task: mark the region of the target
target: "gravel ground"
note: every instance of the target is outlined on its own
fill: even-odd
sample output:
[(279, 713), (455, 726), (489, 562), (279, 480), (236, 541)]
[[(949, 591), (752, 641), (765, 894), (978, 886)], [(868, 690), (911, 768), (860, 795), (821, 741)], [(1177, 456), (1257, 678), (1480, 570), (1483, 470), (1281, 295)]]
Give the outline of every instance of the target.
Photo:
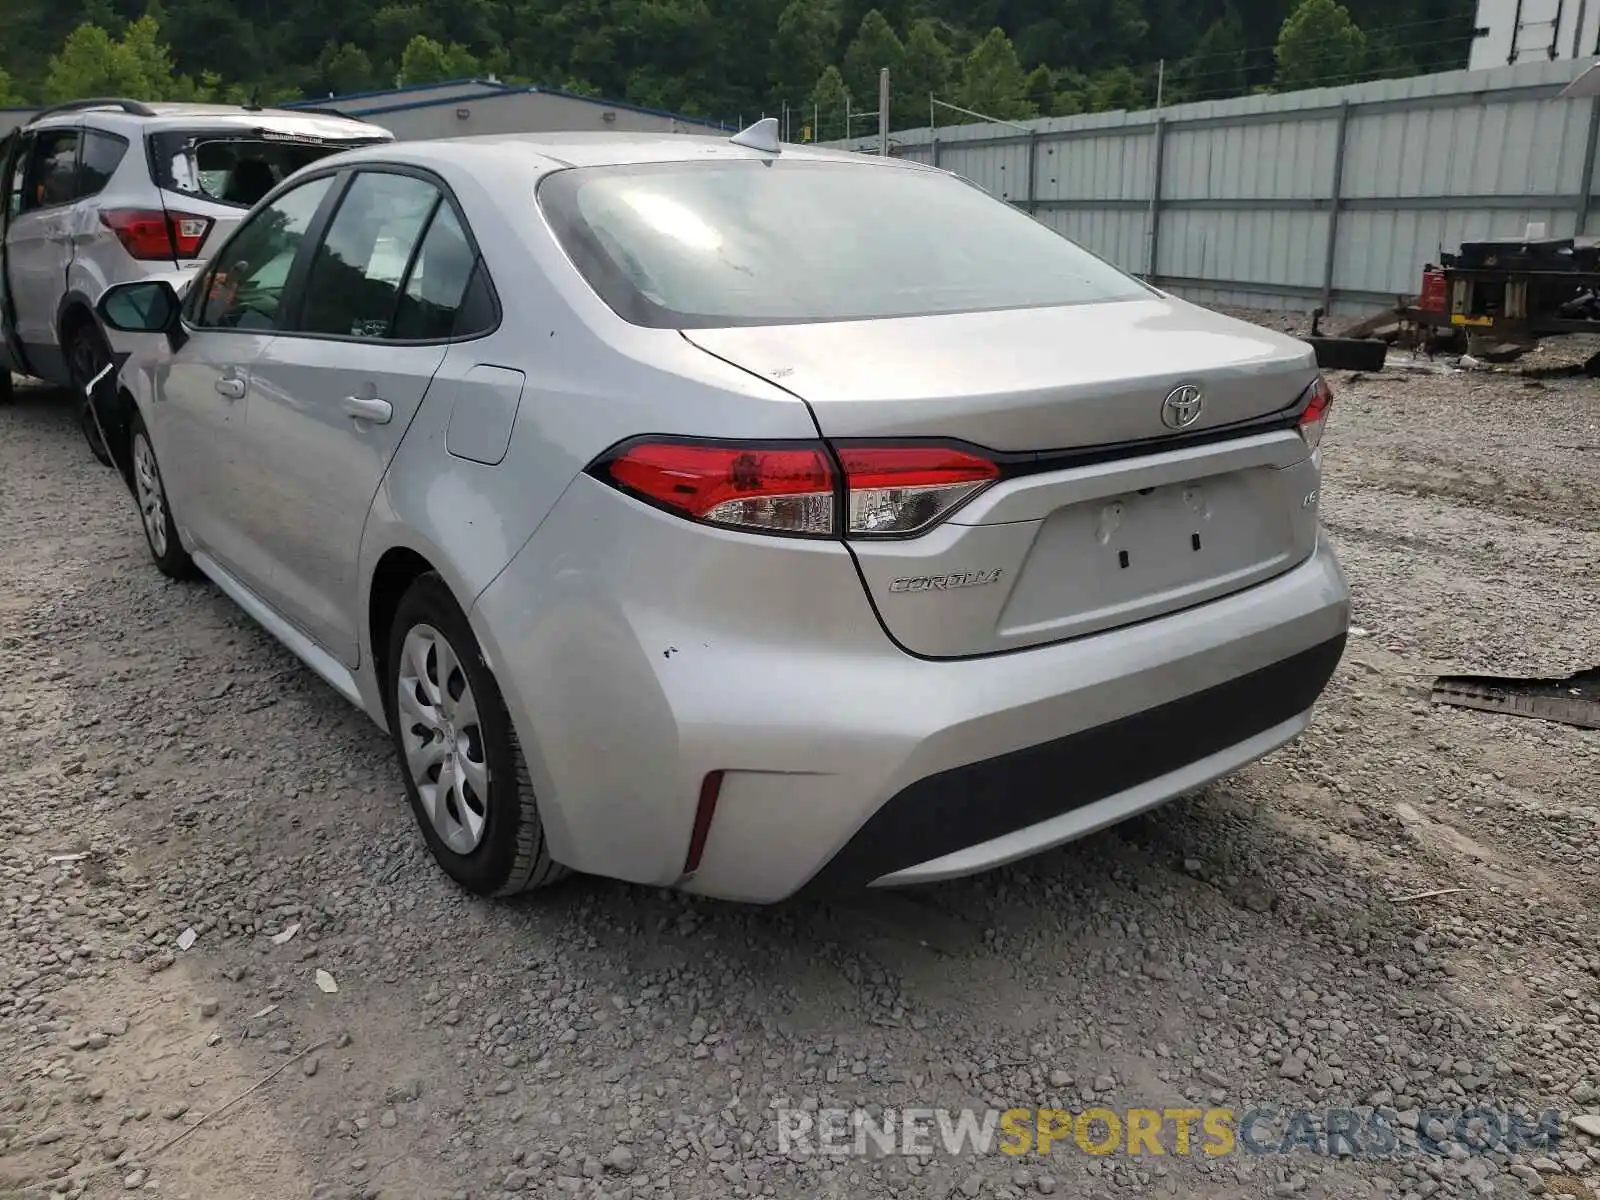
[[(1583, 380), (1395, 372), (1334, 380), (1339, 395), (1326, 448), (1325, 518), (1353, 581), (1358, 630), (1309, 734), (1260, 764), (1146, 818), (1007, 870), (914, 892), (757, 910), (585, 878), (517, 904), (476, 903), (454, 890), (425, 857), (384, 738), (207, 584), (170, 585), (150, 567), (130, 499), (89, 457), (65, 402), (33, 390), (0, 411), (0, 765), (9, 802), (0, 806), (0, 1196), (341, 1197), (957, 1197), (1595, 1196), (1600, 1115), (1600, 733), (1428, 705), (1427, 682), (1440, 669), (1559, 674), (1600, 662), (1600, 387)], [(1351, 1154), (1314, 1119), (1288, 1154), (1040, 1155), (828, 1156), (779, 1153), (777, 1106), (1227, 1108), (1395, 1113), (1397, 1152)], [(1555, 1146), (1509, 1146), (1428, 1113), (1478, 1108), (1570, 1114)]]

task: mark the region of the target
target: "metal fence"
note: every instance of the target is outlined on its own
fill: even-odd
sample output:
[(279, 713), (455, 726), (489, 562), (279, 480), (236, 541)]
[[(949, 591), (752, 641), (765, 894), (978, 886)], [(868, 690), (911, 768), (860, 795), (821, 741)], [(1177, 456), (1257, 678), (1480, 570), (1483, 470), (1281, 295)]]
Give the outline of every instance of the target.
[[(1561, 99), (1560, 92), (1590, 64), (1565, 60), (1171, 107), (1160, 111), (1107, 113), (1024, 122), (1024, 128), (979, 124), (895, 132), (890, 152), (958, 172), (1123, 268), (1197, 301), (1260, 308), (1370, 312), (1416, 292), (1422, 266), (1463, 241), (1522, 236), (1532, 224), (1551, 237), (1584, 235), (1596, 204), (1595, 161), (1600, 99)], [(876, 138), (857, 138), (839, 145), (876, 151)]]

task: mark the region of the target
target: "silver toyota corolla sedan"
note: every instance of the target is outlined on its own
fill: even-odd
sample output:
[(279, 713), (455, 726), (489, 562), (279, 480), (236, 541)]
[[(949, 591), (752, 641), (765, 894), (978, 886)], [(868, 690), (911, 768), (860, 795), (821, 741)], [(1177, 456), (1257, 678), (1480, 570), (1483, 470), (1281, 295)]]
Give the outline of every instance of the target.
[(1147, 809), (1247, 764), (1303, 731), (1344, 647), (1349, 591), (1319, 526), (1319, 443), (1332, 399), (1305, 343), (1203, 310), (1141, 284), (972, 185), (925, 165), (784, 145), (764, 126), (736, 139), (635, 135), (507, 136), (379, 146), (326, 159), (286, 180), (249, 216), (181, 296), (159, 279), (113, 288), (100, 311), (134, 351), (121, 377), (130, 435), (119, 451), (157, 566), (172, 577), (200, 570), (324, 679), (389, 730), (422, 833), (444, 870), (472, 892), (505, 896), (577, 870), (748, 901), (961, 876), (1042, 851)]

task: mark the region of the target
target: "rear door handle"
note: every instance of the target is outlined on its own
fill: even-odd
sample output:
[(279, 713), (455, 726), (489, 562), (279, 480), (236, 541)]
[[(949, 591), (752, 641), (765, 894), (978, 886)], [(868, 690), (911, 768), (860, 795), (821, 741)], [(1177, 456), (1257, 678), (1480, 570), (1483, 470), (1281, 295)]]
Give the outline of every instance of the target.
[(214, 381), (214, 388), (220, 395), (233, 400), (242, 399), (246, 393), (247, 385), (245, 380), (233, 377), (223, 377)]
[(393, 411), (391, 404), (385, 400), (376, 397), (366, 398), (351, 396), (344, 398), (343, 411), (352, 418), (376, 424), (386, 424), (392, 419)]

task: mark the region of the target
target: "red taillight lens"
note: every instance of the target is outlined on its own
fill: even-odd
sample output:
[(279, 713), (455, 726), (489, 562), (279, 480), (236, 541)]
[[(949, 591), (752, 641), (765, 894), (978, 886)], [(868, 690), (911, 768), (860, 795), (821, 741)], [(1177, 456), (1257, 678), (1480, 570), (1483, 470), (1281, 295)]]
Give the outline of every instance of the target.
[(1001, 474), (995, 462), (960, 449), (940, 447), (851, 447), (840, 448), (839, 457), (845, 474), (848, 503), (847, 529), (850, 534), (877, 535), (904, 535), (920, 531), (938, 522)]
[(844, 473), (845, 514), (841, 523), (837, 515), (836, 472), (826, 448), (814, 442), (745, 446), (706, 442), (645, 441), (623, 447), (591, 466), (591, 473), (645, 500), (691, 519), (745, 530), (811, 536), (910, 536), (933, 526), (1001, 475), (997, 463), (963, 449), (935, 446), (843, 446), (836, 451)]
[(1309, 389), (1309, 401), (1298, 422), (1299, 431), (1309, 448), (1314, 451), (1318, 448), (1333, 399), (1333, 394), (1326, 380), (1319, 376)]
[(823, 448), (806, 444), (775, 448), (738, 447), (707, 443), (640, 443), (628, 448), (602, 466), (606, 478), (641, 497), (693, 519), (716, 524), (761, 531), (822, 536), (834, 533), (834, 479)]
[(101, 222), (114, 232), (131, 257), (140, 260), (197, 258), (212, 224), (211, 218), (182, 213), (158, 210), (113, 209), (101, 211)]

